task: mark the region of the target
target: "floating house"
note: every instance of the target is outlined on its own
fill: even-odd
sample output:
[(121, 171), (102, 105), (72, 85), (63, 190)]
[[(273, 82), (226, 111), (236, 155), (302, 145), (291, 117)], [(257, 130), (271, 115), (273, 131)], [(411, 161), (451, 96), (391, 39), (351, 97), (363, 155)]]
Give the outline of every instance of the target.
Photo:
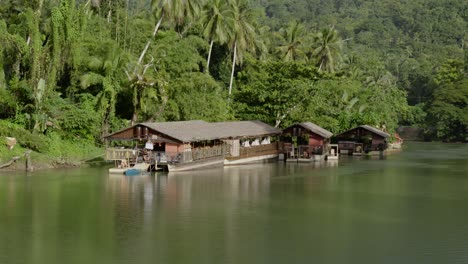
[(279, 148), (277, 138), (281, 134), (281, 130), (273, 127), (260, 121), (239, 121), (235, 122), (227, 122), (213, 123), (220, 131), (220, 135), (229, 147), (229, 151), (223, 164), (228, 165), (242, 164), (268, 160), (271, 159), (277, 159), (279, 154)]
[(371, 126), (365, 125), (360, 126), (352, 129), (337, 135), (336, 134), (335, 140), (338, 144), (340, 154), (349, 155), (364, 155), (362, 154), (378, 155), (382, 154), (388, 147), (388, 139), (391, 135)]
[(118, 163), (124, 162), (130, 164), (135, 164), (143, 160), (149, 163), (155, 169), (159, 167), (165, 167), (170, 171), (181, 171), (210, 166), (222, 166), (226, 164), (238, 164), (262, 160), (277, 157), (278, 153), (278, 144), (272, 141), (273, 137), (279, 135), (280, 131), (260, 121), (245, 121), (209, 123), (202, 120), (189, 121), (148, 123), (141, 123), (114, 133), (105, 137), (108, 141), (123, 141), (124, 148), (107, 148), (106, 153), (106, 160), (112, 160)]
[(324, 160), (329, 153), (329, 147), (330, 139), (333, 134), (329, 131), (311, 122), (304, 122), (302, 123), (298, 123), (284, 129), (282, 133), (281, 140), (283, 143), (283, 151), (286, 161), (301, 162)]

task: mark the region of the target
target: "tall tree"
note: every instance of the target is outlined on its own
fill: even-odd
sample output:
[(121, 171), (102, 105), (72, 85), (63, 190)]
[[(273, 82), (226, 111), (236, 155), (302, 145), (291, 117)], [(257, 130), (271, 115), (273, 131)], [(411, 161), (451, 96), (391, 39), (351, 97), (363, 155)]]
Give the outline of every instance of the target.
[(342, 44), (343, 42), (339, 36), (337, 31), (333, 27), (322, 29), (322, 31), (315, 36), (315, 42), (312, 53), (312, 58), (316, 63), (316, 65), (319, 69), (319, 71), (334, 72), (337, 68), (342, 59), (341, 55), (342, 51)]
[(286, 29), (282, 28), (279, 33), (281, 38), (280, 46), (277, 49), (281, 57), (285, 61), (292, 61), (299, 60), (303, 58), (305, 54), (303, 50), (304, 46), (303, 40), (304, 34), (304, 25), (298, 21), (294, 21), (289, 23), (288, 27)]
[[(143, 65), (143, 60), (148, 49), (157, 33), (162, 22), (165, 18), (172, 21), (177, 25), (182, 25), (186, 19), (190, 20), (194, 20), (199, 16), (204, 0), (153, 0), (151, 1), (153, 12), (157, 18), (159, 16), (153, 31), (152, 36), (148, 41), (139, 57), (139, 58), (131, 74), (127, 72), (128, 78), (134, 91), (133, 98), (134, 108), (134, 112), (132, 116), (132, 124), (136, 123), (138, 116), (139, 109), (146, 107), (141, 99), (142, 95), (150, 91), (156, 91), (150, 87), (153, 87), (158, 83), (160, 84), (164, 83), (163, 81), (159, 82), (155, 80), (161, 80), (160, 75), (158, 78), (154, 79), (148, 76), (148, 69), (153, 66), (153, 59), (147, 64)], [(157, 93), (150, 92), (148, 95), (152, 98), (157, 98)], [(164, 85), (158, 85), (163, 90)]]
[(231, 4), (233, 11), (233, 17), (234, 15), (230, 44), (231, 49), (233, 52), (232, 67), (229, 88), (229, 96), (231, 95), (232, 91), (233, 82), (235, 69), (235, 64), (242, 63), (244, 52), (249, 49), (255, 49), (255, 29), (253, 25), (254, 18), (254, 14), (252, 9), (250, 8), (248, 0), (233, 0)]
[(233, 11), (226, 0), (211, 0), (205, 4), (201, 20), (204, 27), (203, 35), (207, 38), (210, 44), (206, 67), (206, 72), (209, 73), (209, 68), (211, 57), (213, 45), (215, 41), (220, 44), (224, 44), (228, 40), (229, 28), (232, 24), (233, 15)]
[(148, 49), (157, 33), (164, 18), (174, 21), (176, 25), (180, 25), (184, 23), (186, 19), (194, 20), (200, 13), (204, 0), (151, 0), (152, 8), (155, 15), (158, 19), (153, 30), (152, 37), (148, 40), (146, 45), (139, 57), (138, 61), (138, 65), (141, 65), (145, 55)]

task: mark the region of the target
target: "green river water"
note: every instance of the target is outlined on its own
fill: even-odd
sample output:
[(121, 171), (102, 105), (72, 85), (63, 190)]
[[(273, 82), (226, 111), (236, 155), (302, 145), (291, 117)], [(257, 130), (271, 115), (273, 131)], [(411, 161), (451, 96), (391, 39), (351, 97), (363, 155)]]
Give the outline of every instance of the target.
[(384, 159), (350, 158), (344, 157), (337, 163), (295, 164), (275, 163), (219, 168), (172, 174), (164, 173), (129, 177), (117, 175), (109, 176), (106, 167), (66, 170), (38, 171), (28, 175), (21, 173), (0, 173), (0, 264), (21, 263), (110, 263), (322, 263), (442, 263), (468, 263), (468, 144), (407, 143), (403, 152), (389, 155)]

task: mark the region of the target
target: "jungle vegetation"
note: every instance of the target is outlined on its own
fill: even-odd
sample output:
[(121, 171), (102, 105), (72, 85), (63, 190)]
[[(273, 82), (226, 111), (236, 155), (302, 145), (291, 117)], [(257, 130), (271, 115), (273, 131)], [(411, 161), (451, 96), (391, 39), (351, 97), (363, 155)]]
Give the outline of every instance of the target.
[(170, 121), (199, 119), (210, 121), (258, 119), (279, 127), (302, 121), (312, 121), (336, 133), (360, 124), (369, 124), (393, 133), (400, 124), (423, 127), (429, 139), (451, 141), (468, 141), (467, 30), (468, 8), (464, 0), (367, 1), (361, 0), (51, 0), (3, 0), (0, 5), (0, 131), (2, 136), (14, 136), (7, 127), (14, 127), (22, 137), (35, 137), (19, 143), (38, 152), (47, 152), (51, 141), (80, 141), (95, 145), (102, 143), (102, 136), (130, 124), (145, 121)]

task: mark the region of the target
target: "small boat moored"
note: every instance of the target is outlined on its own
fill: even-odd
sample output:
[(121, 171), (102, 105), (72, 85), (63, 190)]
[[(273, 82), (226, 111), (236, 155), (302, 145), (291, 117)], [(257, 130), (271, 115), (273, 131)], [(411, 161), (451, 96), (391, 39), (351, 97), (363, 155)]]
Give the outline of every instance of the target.
[(132, 168), (125, 170), (124, 175), (129, 176), (135, 176), (140, 174), (141, 172), (140, 170)]
[(126, 166), (127, 162), (123, 162), (116, 168), (110, 168), (109, 171), (110, 174), (123, 174), (127, 176), (134, 176), (140, 174), (141, 172), (145, 172), (149, 170), (150, 164), (146, 163), (138, 163), (130, 167)]

